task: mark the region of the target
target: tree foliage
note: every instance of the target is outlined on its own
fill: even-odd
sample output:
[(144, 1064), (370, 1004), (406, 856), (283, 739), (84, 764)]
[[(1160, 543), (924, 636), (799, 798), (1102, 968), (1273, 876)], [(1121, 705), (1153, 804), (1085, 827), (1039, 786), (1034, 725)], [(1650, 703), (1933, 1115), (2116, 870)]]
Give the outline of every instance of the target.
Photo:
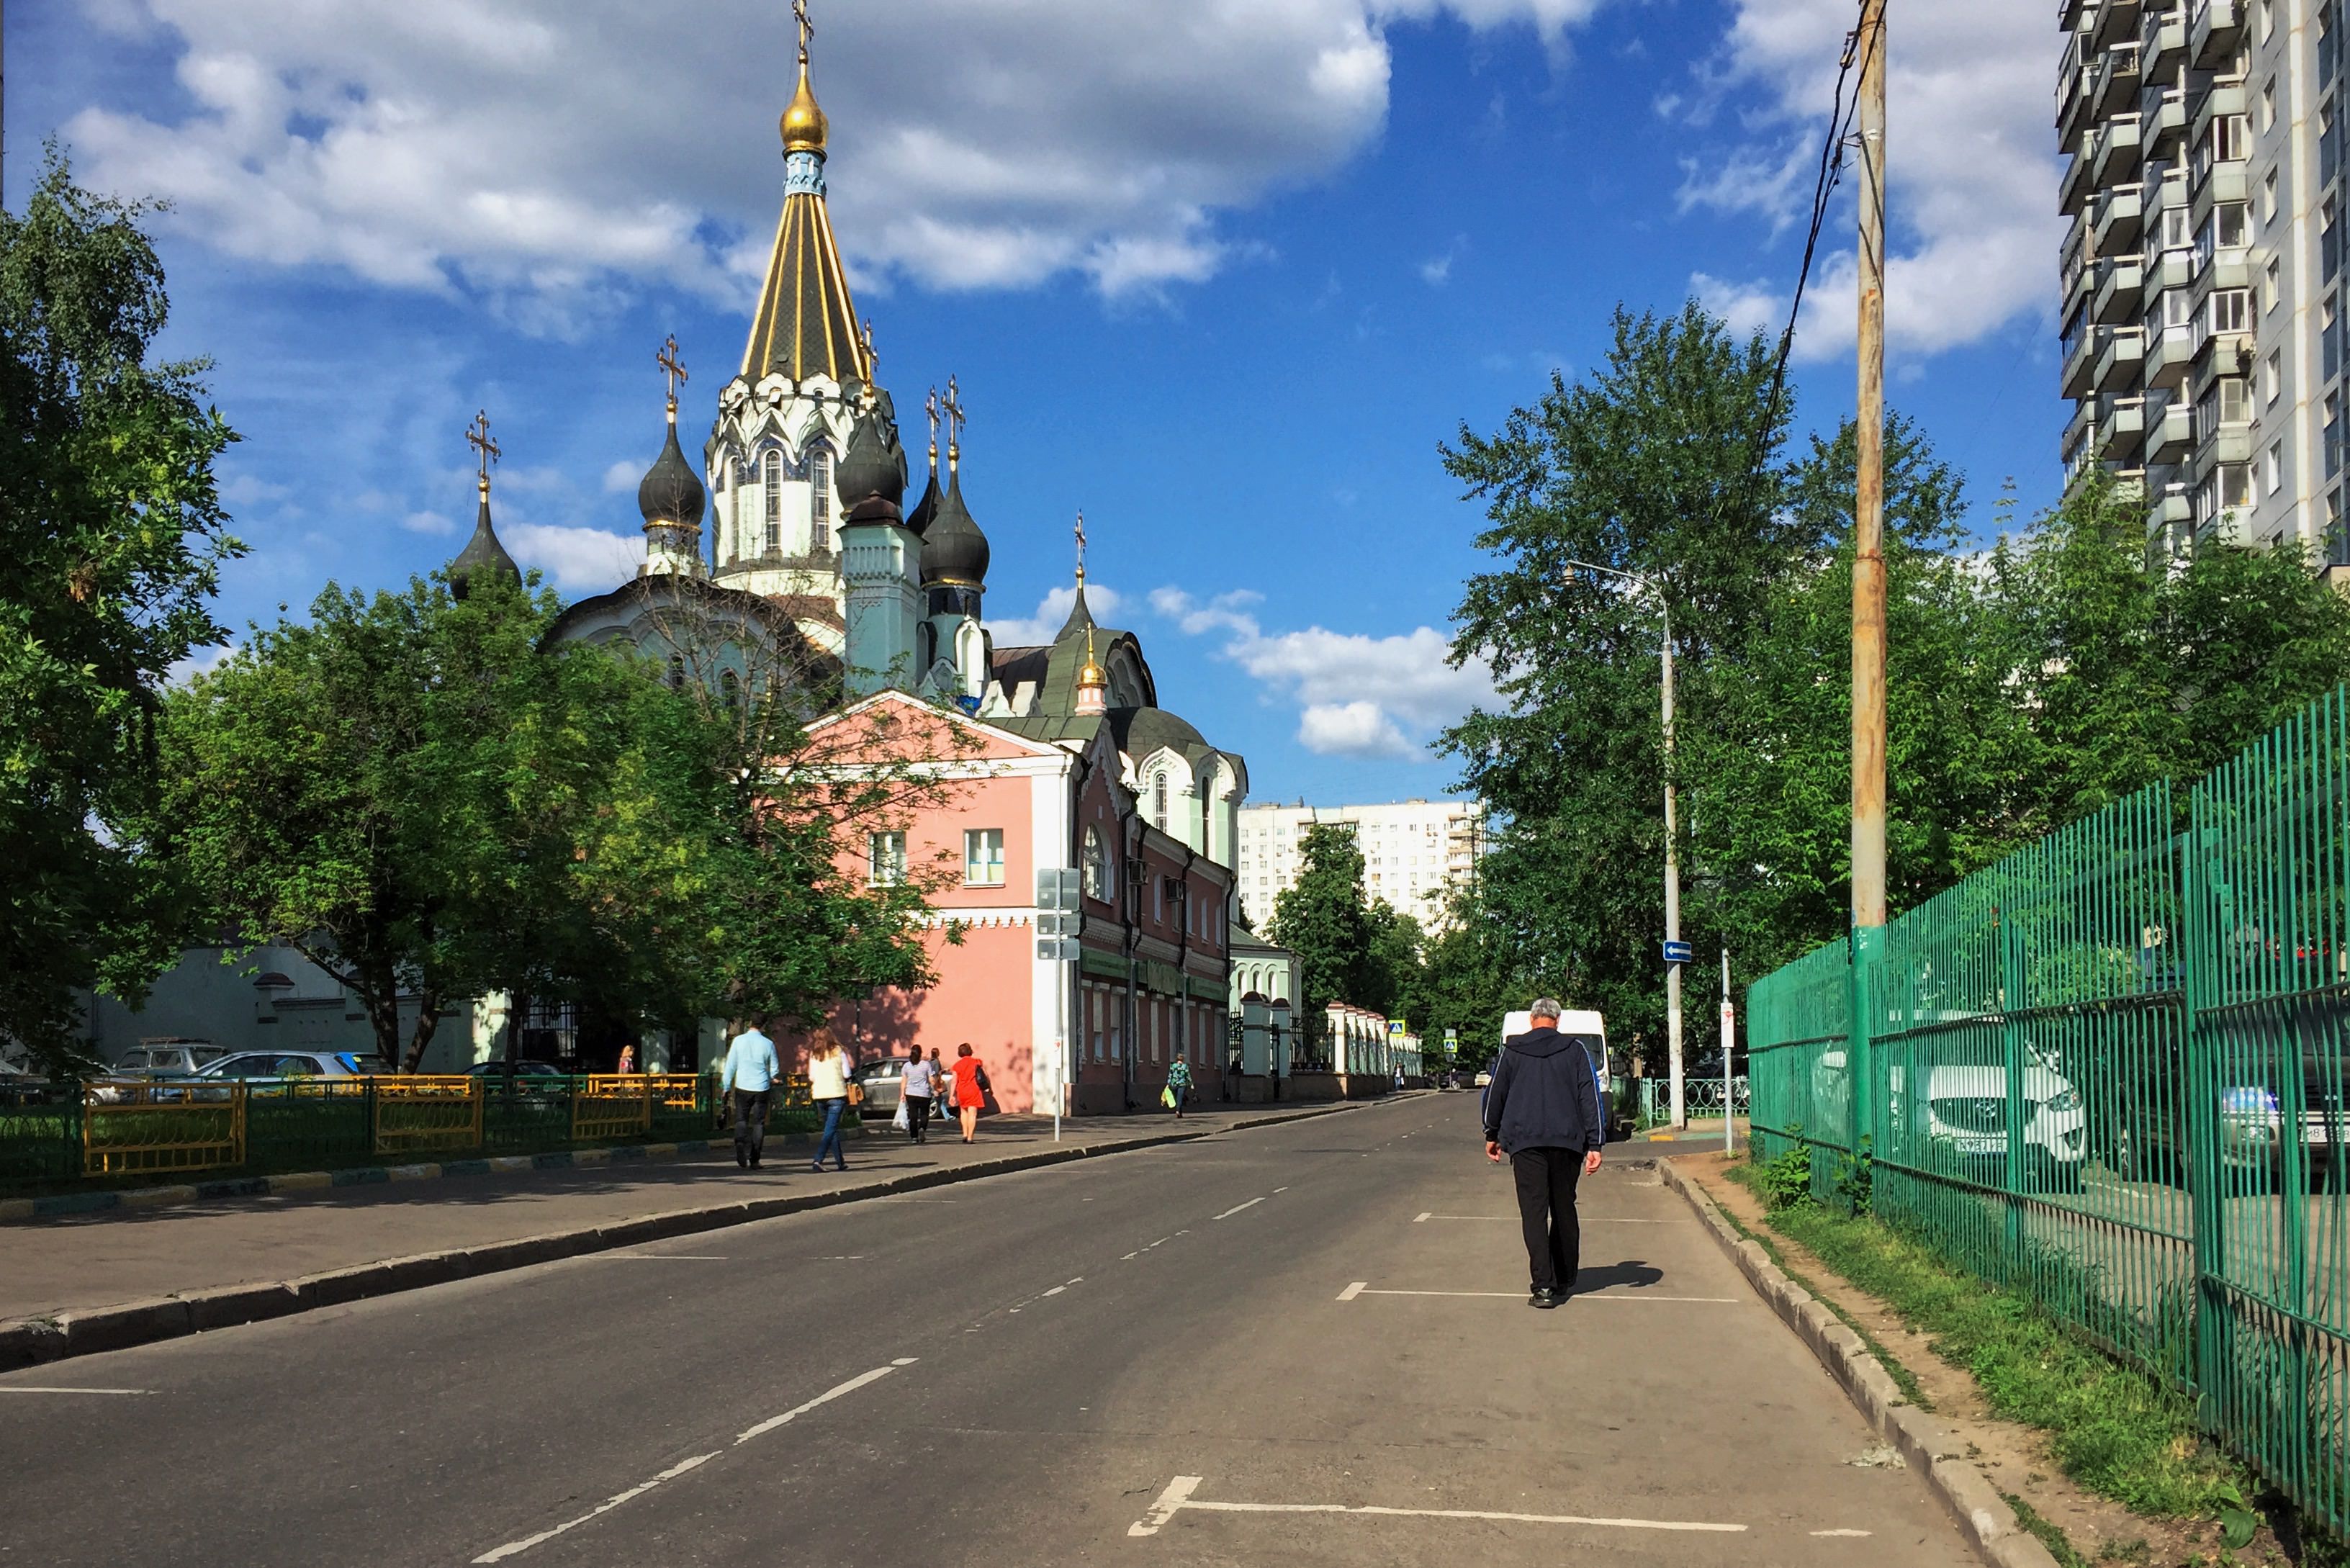
[(140, 226), (141, 211), (79, 190), (54, 148), (21, 215), (0, 213), (0, 1033), (60, 1072), (78, 1066), (77, 991), (99, 984), (133, 1000), (172, 956), (178, 926), (171, 869), (134, 830), (156, 782), (152, 724), (171, 667), (224, 635), (207, 609), (222, 561), (239, 553), (218, 499), (212, 464), (235, 436), (204, 400), (201, 363), (150, 363), (149, 353), (169, 314), (162, 267)]

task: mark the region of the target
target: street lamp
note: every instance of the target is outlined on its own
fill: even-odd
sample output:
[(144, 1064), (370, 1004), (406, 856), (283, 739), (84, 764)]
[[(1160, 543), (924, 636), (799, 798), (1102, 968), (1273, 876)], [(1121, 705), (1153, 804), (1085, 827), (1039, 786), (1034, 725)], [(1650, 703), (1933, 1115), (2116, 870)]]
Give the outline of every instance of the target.
[[(1665, 942), (1676, 947), (1680, 941), (1679, 900), (1677, 836), (1677, 794), (1674, 781), (1675, 671), (1669, 605), (1661, 587), (1649, 576), (1572, 559), (1565, 564), (1575, 571), (1617, 579), (1654, 598), (1661, 619), (1661, 710), (1665, 782), (1664, 792), (1665, 860), (1664, 864)], [(1686, 1114), (1680, 963), (1669, 961), (1666, 963), (1670, 1126), (1677, 1130), (1686, 1127)]]

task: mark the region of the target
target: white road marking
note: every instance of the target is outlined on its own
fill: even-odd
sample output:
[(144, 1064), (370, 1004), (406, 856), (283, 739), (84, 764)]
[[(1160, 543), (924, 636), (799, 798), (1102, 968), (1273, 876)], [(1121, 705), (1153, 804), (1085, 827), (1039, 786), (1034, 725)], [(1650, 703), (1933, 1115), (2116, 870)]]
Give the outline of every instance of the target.
[(1368, 1282), (1356, 1282), (1349, 1284), (1336, 1298), (1341, 1302), (1350, 1302), (1365, 1291)]
[(1284, 1186), (1273, 1189), (1276, 1195), (1286, 1191), (1290, 1189), (1288, 1187)]
[(130, 1388), (19, 1386), (0, 1386), (0, 1394), (73, 1396), (146, 1396), (153, 1394), (153, 1390)]
[(532, 1536), (496, 1548), (472, 1560), (476, 1564), (494, 1563), (524, 1552), (591, 1521), (668, 1480), (672, 1480), (720, 1456), (715, 1452), (692, 1457), (641, 1483), (618, 1494), (582, 1515)]
[(870, 1370), (843, 1383), (790, 1410), (762, 1422), (741, 1433), (734, 1441), (738, 1446), (781, 1427), (822, 1406), (877, 1381), (900, 1367), (913, 1364), (916, 1358), (899, 1358), (890, 1365)]
[(1414, 1223), (1424, 1222), (1434, 1217), (1430, 1212), (1421, 1212), (1415, 1217)]
[(1868, 1538), (1872, 1532), (1864, 1530), (1851, 1529), (1833, 1529), (1811, 1532), (1814, 1537), (1839, 1538)]
[(1178, 1475), (1153, 1503), (1142, 1520), (1129, 1526), (1129, 1536), (1153, 1536), (1179, 1512), (1186, 1511), (1234, 1513), (1298, 1514), (1310, 1513), (1440, 1519), (1580, 1526), (1683, 1532), (1746, 1533), (1746, 1524), (1458, 1509), (1428, 1509), (1331, 1503), (1281, 1503), (1200, 1501), (1194, 1495), (1204, 1478)]
[[(1352, 1300), (1357, 1295), (1377, 1295), (1514, 1299), (1528, 1293), (1522, 1291), (1467, 1291), (1372, 1289), (1363, 1282), (1356, 1282), (1337, 1299), (1344, 1301)], [(1698, 1303), (1737, 1304), (1739, 1298), (1706, 1298), (1652, 1294), (1645, 1291), (1613, 1293), (1604, 1292), (1575, 1293), (1568, 1298), (1572, 1301), (1642, 1301)]]
[[(1416, 1217), (1415, 1222), (1425, 1220), (1518, 1222), (1522, 1217), (1515, 1215), (1470, 1215), (1423, 1213)], [(1577, 1220), (1579, 1224), (1604, 1223), (1665, 1223), (1659, 1220), (1625, 1217), (1582, 1216)]]
[(1065, 1285), (1049, 1288), (1043, 1295), (1048, 1297), (1063, 1293), (1068, 1288)]
[(1260, 1196), (1247, 1200), (1212, 1218), (1217, 1220), (1228, 1218), (1265, 1200), (1263, 1197)]
[(616, 1252), (604, 1254), (607, 1258), (626, 1261), (731, 1261), (728, 1257), (716, 1255), (661, 1254), (639, 1254)]
[(1142, 1521), (1129, 1526), (1129, 1536), (1149, 1536), (1182, 1508), (1204, 1478), (1177, 1476), (1153, 1503)]

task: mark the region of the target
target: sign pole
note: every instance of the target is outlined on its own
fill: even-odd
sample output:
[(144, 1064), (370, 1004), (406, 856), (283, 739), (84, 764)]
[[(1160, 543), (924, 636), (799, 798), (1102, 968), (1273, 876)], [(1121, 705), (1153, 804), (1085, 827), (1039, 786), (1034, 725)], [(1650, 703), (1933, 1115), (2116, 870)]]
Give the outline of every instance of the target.
[(1724, 1150), (1726, 1158), (1734, 1156), (1734, 1074), (1732, 1070), (1732, 1050), (1734, 1040), (1734, 1005), (1731, 998), (1730, 961), (1726, 944), (1721, 950), (1721, 987), (1720, 1014), (1722, 1057), (1725, 1132)]

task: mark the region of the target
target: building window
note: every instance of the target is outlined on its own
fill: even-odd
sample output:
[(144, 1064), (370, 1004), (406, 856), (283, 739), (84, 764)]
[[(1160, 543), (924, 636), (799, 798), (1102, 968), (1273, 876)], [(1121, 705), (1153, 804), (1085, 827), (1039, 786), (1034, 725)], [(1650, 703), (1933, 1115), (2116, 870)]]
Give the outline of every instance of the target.
[[(2276, 119), (2276, 90), (2274, 78), (2271, 78), (2262, 86), (2261, 92), (2262, 130), (2264, 133), (2273, 129)], [(2264, 5), (2263, 10), (2265, 17), (2267, 8)]]
[(872, 833), (868, 836), (868, 880), (873, 885), (894, 885), (903, 881), (906, 870), (906, 835), (901, 831)]
[(2251, 482), (2249, 464), (2222, 464), (2217, 469), (2219, 506), (2223, 510), (2249, 504)]
[(1167, 825), (1169, 795), (1168, 776), (1162, 770), (1156, 775), (1154, 784), (1154, 813), (1156, 825), (1163, 831)]
[(2264, 403), (2274, 406), (2281, 395), (2282, 369), (2281, 349), (2272, 351), (2264, 361), (2262, 374), (2262, 392)]
[(763, 455), (762, 462), (764, 535), (764, 549), (770, 553), (779, 553), (782, 546), (782, 506), (783, 462), (780, 452), (771, 449)]
[(2211, 333), (2241, 333), (2250, 329), (2250, 307), (2247, 290), (2241, 289), (2214, 290), (2210, 296), (2208, 330)]
[(1082, 884), (1086, 896), (1105, 902), (1113, 900), (1115, 891), (1112, 877), (1112, 863), (1104, 836), (1098, 827), (1089, 827), (1086, 834), (1081, 859)]
[(2264, 179), (2262, 190), (2262, 221), (2264, 225), (2272, 225), (2276, 220), (2278, 182), (2277, 171), (2272, 170)]
[(2281, 260), (2272, 258), (2266, 265), (2264, 277), (2265, 310), (2273, 312), (2281, 302)]
[(833, 462), (829, 451), (820, 447), (810, 453), (810, 470), (812, 488), (812, 518), (811, 546), (813, 553), (829, 551), (833, 509)]
[(1004, 883), (1003, 834), (1002, 829), (972, 829), (964, 833), (965, 863), (963, 879), (969, 886), (1001, 886)]
[(2264, 479), (2265, 493), (2272, 498), (2282, 490), (2282, 441), (2272, 442), (2266, 455)]

